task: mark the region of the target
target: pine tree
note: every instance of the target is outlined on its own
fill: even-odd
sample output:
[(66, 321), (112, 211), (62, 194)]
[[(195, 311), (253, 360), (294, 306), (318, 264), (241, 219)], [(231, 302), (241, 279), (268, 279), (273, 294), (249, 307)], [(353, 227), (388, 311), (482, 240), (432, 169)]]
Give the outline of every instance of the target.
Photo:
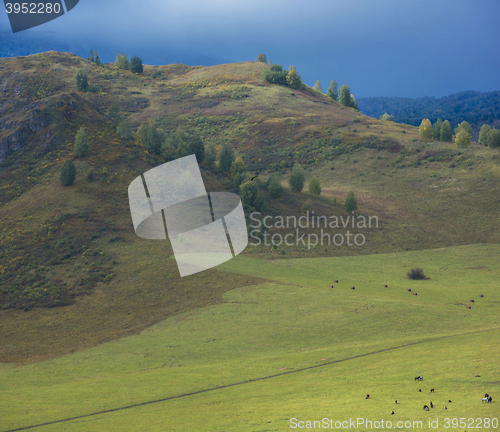
[(491, 149), (496, 148), (500, 147), (500, 130), (496, 129), (491, 129), (488, 134), (488, 145)]
[(326, 96), (335, 101), (339, 100), (338, 99), (338, 88), (337, 84), (335, 80), (331, 80), (331, 82), (326, 94)]
[(89, 151), (88, 136), (84, 128), (82, 126), (77, 133), (75, 138), (75, 142), (73, 152), (76, 157), (83, 157), (87, 155)]
[(131, 72), (134, 73), (143, 73), (143, 66), (142, 59), (138, 56), (137, 55), (132, 57), (130, 63), (129, 67)]
[(456, 133), (455, 140), (457, 147), (469, 147), (471, 143), (471, 136), (468, 131), (464, 128), (458, 128), (458, 132)]
[(426, 139), (432, 139), (433, 137), (433, 131), (431, 123), (429, 119), (423, 119), (420, 126), (419, 127), (419, 137)]
[(445, 120), (442, 125), (440, 135), (440, 141), (447, 142), (451, 142), (452, 140), (452, 129), (450, 123), (446, 120)]
[(78, 70), (75, 75), (75, 78), (77, 89), (81, 91), (87, 91), (88, 87), (88, 82), (87, 73), (85, 69), (78, 69)]
[(343, 105), (347, 107), (351, 107), (351, 95), (349, 86), (345, 84), (341, 86), (339, 94), (339, 102)]
[(323, 93), (323, 90), (322, 90), (320, 81), (318, 79), (315, 84), (313, 88), (314, 90), (319, 92), (322, 93)]
[(257, 57), (257, 62), (262, 62), (267, 64), (267, 58), (265, 54), (259, 54)]
[(314, 195), (318, 195), (318, 197), (321, 193), (321, 188), (319, 179), (314, 175), (313, 176), (310, 181), (309, 186), (309, 192)]
[(347, 212), (350, 213), (357, 210), (358, 208), (358, 204), (353, 191), (350, 191), (347, 196), (344, 205)]
[(290, 65), (290, 67), (286, 77), (286, 82), (288, 86), (289, 87), (293, 89), (300, 89), (303, 87), (303, 83), (301, 78), (296, 69), (293, 65)]
[(488, 134), (491, 129), (491, 128), (489, 125), (485, 124), (483, 124), (480, 129), (479, 142), (480, 143), (485, 146), (489, 145), (488, 144)]
[(76, 177), (76, 169), (74, 164), (70, 159), (66, 159), (61, 168), (60, 173), (60, 177), (59, 177), (62, 184), (66, 186), (69, 186), (73, 184)]
[(278, 199), (282, 197), (283, 193), (283, 188), (280, 181), (279, 177), (277, 175), (273, 175), (270, 180), (268, 188), (269, 196), (274, 199)]
[(435, 123), (433, 126), (433, 139), (436, 140), (440, 140), (440, 136), (441, 128), (443, 123), (440, 118), (435, 122)]
[(219, 170), (229, 172), (231, 168), (231, 166), (234, 160), (234, 152), (231, 145), (227, 143), (223, 145), (219, 154)]
[(89, 53), (88, 60), (92, 62), (95, 62), (96, 53), (92, 48)]
[(304, 172), (302, 168), (298, 165), (295, 165), (292, 170), (290, 177), (288, 181), (291, 190), (295, 192), (301, 192), (303, 189), (305, 177), (304, 176)]

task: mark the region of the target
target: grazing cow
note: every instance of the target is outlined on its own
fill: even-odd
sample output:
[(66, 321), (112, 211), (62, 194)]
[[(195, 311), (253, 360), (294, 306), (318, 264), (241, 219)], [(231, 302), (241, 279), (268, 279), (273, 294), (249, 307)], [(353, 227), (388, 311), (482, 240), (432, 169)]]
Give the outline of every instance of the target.
[(433, 408), (434, 408), (434, 406), (432, 402), (430, 402), (430, 407)]
[(411, 289), (409, 288), (406, 290), (409, 292), (411, 292)]
[(429, 411), (429, 407), (426, 405), (424, 405), (423, 408), (424, 410)]
[(485, 397), (488, 398), (489, 396), (489, 394), (487, 393), (485, 393)]
[(338, 283), (338, 280), (333, 281), (336, 283)]
[(333, 285), (330, 285), (330, 288), (333, 288)]
[(423, 380), (423, 377), (420, 375), (416, 377), (415, 376), (414, 380), (419, 380), (419, 381)]
[(411, 294), (416, 296), (417, 294), (418, 293), (414, 292)]
[(472, 299), (468, 300), (472, 303), (475, 301)]
[(492, 398), (490, 395), (488, 398), (488, 402), (492, 402)]
[(467, 309), (471, 309), (471, 306), (466, 306)]
[(453, 401), (450, 400), (447, 402), (451, 403)]
[(480, 375), (475, 375), (475, 377), (480, 377)]
[(397, 404), (398, 403), (396, 398), (395, 403)]
[(419, 392), (421, 392), (421, 389), (419, 389)]
[(352, 288), (351, 286), (351, 289), (355, 289), (354, 285)]
[(365, 399), (369, 399), (370, 395), (368, 393), (365, 398)]
[(384, 287), (388, 287), (388, 285), (384, 285)]
[(445, 405), (445, 410), (447, 410), (447, 407)]
[(396, 413), (393, 411), (392, 410), (391, 415), (394, 415)]
[(488, 402), (488, 398), (487, 397), (483, 397), (482, 400), (482, 402)]
[(433, 387), (430, 391), (430, 392), (434, 392), (434, 388)]
[(481, 294), (480, 293), (479, 297), (482, 298), (485, 296)]

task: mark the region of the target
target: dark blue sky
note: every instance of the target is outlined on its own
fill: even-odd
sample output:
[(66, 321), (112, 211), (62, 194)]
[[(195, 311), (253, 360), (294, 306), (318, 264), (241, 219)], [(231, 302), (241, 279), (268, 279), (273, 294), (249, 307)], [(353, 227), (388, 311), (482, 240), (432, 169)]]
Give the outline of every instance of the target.
[(438, 97), (465, 90), (500, 90), (500, 1), (494, 0), (378, 0), (311, 0), (307, 1), (285, 0), (190, 0), (180, 1), (158, 0), (80, 0), (79, 4), (65, 16), (31, 30), (12, 34), (6, 12), (0, 13), (0, 54), (7, 52), (6, 47), (19, 46), (22, 51), (15, 54), (27, 54), (50, 49), (66, 50), (85, 57), (91, 48), (97, 50), (104, 61), (114, 61), (117, 52), (140, 55), (146, 64), (183, 63), (193, 65), (206, 65), (253, 60), (260, 53), (287, 69), (293, 63), (307, 85), (312, 85), (319, 79), (325, 92), (331, 79), (350, 85), (351, 91), (357, 98), (373, 96)]

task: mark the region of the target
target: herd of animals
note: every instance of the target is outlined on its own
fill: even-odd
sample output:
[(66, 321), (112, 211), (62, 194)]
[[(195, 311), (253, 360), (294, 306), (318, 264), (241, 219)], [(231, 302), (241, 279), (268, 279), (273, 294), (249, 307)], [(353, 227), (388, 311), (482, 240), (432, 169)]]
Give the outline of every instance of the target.
[[(492, 397), (486, 392), (485, 395), (482, 399), (482, 402), (492, 403)], [(423, 405), (423, 409), (427, 411), (431, 408), (431, 409), (435, 407), (431, 400), (429, 409), (429, 405)], [(420, 375), (414, 378), (415, 381), (422, 381), (423, 377)], [(365, 399), (369, 399), (371, 395), (367, 394)], [(430, 389), (430, 393), (434, 393), (434, 388)], [(484, 294), (480, 294), (479, 297), (484, 298)], [(469, 302), (474, 303), (474, 299), (470, 299)], [(467, 305), (466, 308), (471, 309), (471, 305)], [(413, 291), (412, 295), (417, 295), (417, 293)], [(385, 283), (384, 288), (386, 288), (389, 286)], [(396, 413), (392, 410), (391, 415), (393, 415)], [(338, 280), (334, 280), (334, 283), (338, 283)], [(356, 289), (353, 285), (350, 289)], [(410, 287), (406, 291), (411, 292)], [(398, 404), (397, 398), (394, 403)], [(449, 403), (452, 403), (452, 400), (448, 400)], [(445, 406), (445, 410), (448, 410), (447, 406)], [(333, 288), (333, 285), (330, 285), (330, 288)], [(423, 390), (419, 389), (419, 393)], [(476, 375), (477, 378), (480, 375)]]
[[(487, 393), (484, 394), (486, 395), (482, 398), (482, 402), (492, 403), (492, 397)], [(435, 406), (432, 401), (431, 401), (429, 405), (425, 404), (422, 408), (426, 411), (428, 411), (431, 409)], [(423, 378), (421, 375), (418, 376), (413, 379), (416, 381), (421, 381), (424, 379)], [(429, 392), (434, 393), (435, 392), (435, 388), (431, 388)], [(371, 394), (367, 394), (365, 398), (365, 399), (369, 399)], [(392, 410), (391, 415), (393, 415), (396, 413)], [(394, 404), (398, 404), (397, 398)], [(452, 400), (448, 400), (448, 403), (452, 403)], [(448, 409), (446, 405), (445, 405), (444, 409), (446, 410)], [(417, 391), (422, 392), (421, 388)]]
[[(417, 293), (412, 291), (411, 288), (407, 288), (407, 291), (412, 293), (412, 295), (417, 296)], [(472, 309), (473, 308), (469, 305), (466, 305), (467, 310), (468, 309)], [(473, 303), (475, 302), (474, 299), (470, 299), (469, 302), (469, 303)], [(484, 298), (484, 295), (482, 294), (479, 295), (480, 298)], [(384, 288), (386, 288), (389, 286), (386, 284), (385, 283)], [(338, 280), (334, 280), (334, 283), (338, 283)], [(355, 289), (354, 285), (353, 287), (352, 285), (351, 289)], [(333, 288), (333, 285), (330, 285), (330, 288)]]

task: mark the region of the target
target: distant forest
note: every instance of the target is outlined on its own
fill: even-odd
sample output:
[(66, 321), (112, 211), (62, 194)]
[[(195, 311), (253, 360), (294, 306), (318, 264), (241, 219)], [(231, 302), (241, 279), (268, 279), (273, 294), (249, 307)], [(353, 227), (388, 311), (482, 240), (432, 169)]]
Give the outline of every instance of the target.
[(500, 120), (500, 91), (477, 92), (472, 90), (457, 93), (437, 99), (433, 97), (424, 97), (415, 99), (398, 97), (374, 97), (358, 99), (359, 110), (364, 114), (373, 117), (378, 118), (385, 113), (391, 115), (394, 122), (403, 123), (416, 126), (420, 125), (423, 119), (427, 118), (434, 124), (438, 118), (449, 121), (454, 128), (464, 120), (470, 123), (475, 130), (483, 124), (491, 124)]

